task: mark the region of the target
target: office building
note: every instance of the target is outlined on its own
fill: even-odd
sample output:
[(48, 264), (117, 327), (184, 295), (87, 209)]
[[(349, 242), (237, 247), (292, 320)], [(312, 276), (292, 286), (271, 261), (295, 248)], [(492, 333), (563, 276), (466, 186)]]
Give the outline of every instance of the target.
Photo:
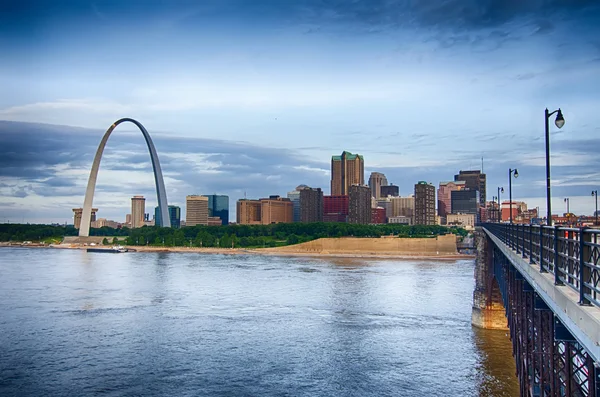
[(287, 193), (287, 198), (292, 202), (293, 206), (293, 222), (301, 222), (300, 195), (300, 190), (309, 187), (303, 184), (298, 186), (297, 186), (295, 190)]
[(372, 172), (369, 178), (368, 184), (371, 190), (371, 194), (375, 199), (379, 199), (381, 196), (381, 186), (387, 186), (388, 182), (384, 174), (377, 172)]
[(356, 185), (352, 185), (349, 189), (349, 204), (348, 221), (349, 223), (364, 224), (369, 224), (371, 221), (371, 191), (368, 186)]
[(289, 199), (281, 197), (277, 195), (273, 195), (268, 198), (260, 198), (261, 208), (261, 223), (267, 225), (267, 224), (282, 223), (293, 223), (293, 204)]
[(414, 222), (415, 225), (436, 225), (436, 213), (435, 208), (436, 202), (435, 191), (435, 187), (431, 184), (424, 181), (420, 181), (415, 185), (414, 192), (415, 207)]
[(451, 181), (447, 182), (440, 182), (439, 185), (437, 197), (438, 207), (438, 215), (441, 217), (446, 217), (446, 215), (452, 213), (451, 206), (451, 192), (465, 189), (465, 181)]
[(334, 196), (323, 196), (323, 222), (348, 222), (349, 204), (349, 195), (336, 195)]
[(316, 222), (323, 222), (323, 191), (319, 188), (314, 188), (306, 187), (299, 191), (300, 217), (300, 221), (305, 223)]
[(369, 223), (376, 224), (382, 224), (386, 223), (387, 218), (386, 217), (386, 212), (385, 208), (379, 207), (375, 207), (377, 208), (371, 208), (371, 222)]
[(250, 225), (255, 224), (261, 224), (261, 202), (257, 200), (239, 199), (236, 204), (236, 219), (238, 224), (246, 224)]
[(479, 191), (466, 188), (462, 190), (451, 191), (451, 214), (471, 214), (475, 216), (475, 222), (479, 222), (480, 213), (479, 208)]
[(144, 226), (145, 218), (145, 198), (139, 195), (131, 197), (131, 228), (138, 228)]
[(479, 204), (481, 207), (485, 207), (486, 197), (486, 174), (485, 174), (478, 170), (464, 171), (461, 170), (458, 175), (453, 176), (455, 181), (465, 181), (465, 188), (479, 191)]
[(222, 225), (229, 225), (229, 197), (226, 195), (202, 195), (208, 198), (208, 217), (220, 217)]
[(391, 209), (391, 217), (403, 216), (408, 217), (414, 220), (415, 204), (415, 196), (410, 196), (408, 197), (390, 197)]
[(186, 198), (186, 225), (189, 226), (204, 225), (208, 225), (208, 197), (199, 195), (187, 195)]
[[(168, 210), (170, 222), (172, 228), (181, 228), (181, 211), (179, 206), (169, 205)], [(155, 221), (155, 226), (162, 227), (160, 213), (158, 205), (155, 209), (155, 213), (154, 217)]]
[(381, 186), (380, 189), (380, 197), (383, 198), (390, 196), (394, 197), (398, 197), (399, 195), (399, 187), (396, 185), (391, 184), (393, 185)]
[(216, 216), (208, 216), (208, 226), (221, 226), (223, 225), (222, 220), (220, 217)]
[(392, 217), (388, 217), (388, 223), (393, 224), (412, 225), (413, 225), (413, 221), (412, 217), (402, 216), (396, 216)]
[(386, 219), (392, 216), (393, 216), (392, 209), (392, 204), (391, 199), (386, 197), (387, 198), (382, 198), (376, 201), (376, 207), (379, 207), (384, 208), (385, 212)]
[(331, 196), (342, 195), (348, 195), (350, 186), (357, 184), (360, 185), (364, 185), (364, 161), (363, 156), (345, 151), (339, 156), (332, 156), (331, 163)]
[[(73, 208), (72, 210), (74, 213), (74, 227), (77, 229), (81, 228), (80, 227), (83, 209), (84, 208)], [(90, 225), (91, 227), (91, 222), (97, 221), (96, 220), (96, 214), (98, 210), (98, 208), (92, 208), (91, 213), (91, 218)]]

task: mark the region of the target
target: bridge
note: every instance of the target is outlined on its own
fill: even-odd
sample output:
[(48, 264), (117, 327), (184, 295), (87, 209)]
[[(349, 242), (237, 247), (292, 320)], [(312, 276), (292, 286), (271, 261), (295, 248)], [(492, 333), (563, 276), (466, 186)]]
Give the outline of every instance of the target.
[(507, 329), (510, 333), (519, 381), (521, 396), (542, 397), (567, 396), (600, 396), (600, 229), (570, 228), (546, 226), (488, 223), (477, 227), (475, 235), (477, 250), (477, 258), (475, 272), (476, 285), (473, 297), (473, 325), (490, 329)]

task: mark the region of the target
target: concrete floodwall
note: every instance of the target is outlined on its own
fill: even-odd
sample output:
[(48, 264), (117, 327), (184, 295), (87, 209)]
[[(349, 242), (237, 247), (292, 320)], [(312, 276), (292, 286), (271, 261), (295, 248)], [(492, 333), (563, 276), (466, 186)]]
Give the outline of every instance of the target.
[(261, 249), (261, 251), (277, 252), (339, 254), (390, 254), (421, 255), (425, 254), (430, 255), (450, 255), (457, 254), (456, 235), (449, 234), (430, 238), (403, 238), (393, 237), (371, 238), (341, 237), (343, 238), (323, 238), (300, 244), (274, 248)]

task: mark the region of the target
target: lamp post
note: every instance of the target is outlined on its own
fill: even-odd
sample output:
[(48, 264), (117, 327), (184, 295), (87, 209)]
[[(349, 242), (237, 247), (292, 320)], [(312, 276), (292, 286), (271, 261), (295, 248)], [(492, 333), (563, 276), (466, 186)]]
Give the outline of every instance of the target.
[(514, 178), (518, 178), (518, 170), (516, 169), (509, 169), (509, 210), (510, 224), (514, 223), (513, 222), (512, 211), (512, 177), (514, 174)]
[(503, 187), (498, 187), (498, 222), (502, 221), (501, 220), (501, 203), (500, 194), (503, 193), (504, 193), (504, 191)]
[(497, 220), (497, 216), (493, 216), (493, 213), (496, 212), (497, 214), (497, 212), (494, 207), (495, 207), (496, 202), (497, 198), (498, 197), (494, 196), (492, 198), (493, 202), (492, 211), (492, 220), (498, 221)]
[(550, 113), (546, 107), (545, 112), (545, 138), (546, 160), (546, 178), (547, 200), (547, 224), (552, 226), (551, 205), (551, 195), (550, 162), (550, 153), (549, 130), (549, 117), (555, 113), (558, 113), (555, 120), (555, 124), (560, 130), (564, 125), (565, 121), (560, 108)]
[(594, 225), (598, 225), (598, 190), (594, 190), (591, 194), (595, 197), (595, 211), (594, 216), (595, 214), (595, 220)]

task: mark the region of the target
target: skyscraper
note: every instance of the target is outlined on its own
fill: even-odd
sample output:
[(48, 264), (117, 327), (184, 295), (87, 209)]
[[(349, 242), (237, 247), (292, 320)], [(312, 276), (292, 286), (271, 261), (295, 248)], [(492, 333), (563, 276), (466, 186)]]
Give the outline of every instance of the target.
[(479, 191), (479, 202), (481, 207), (485, 207), (486, 199), (486, 174), (485, 174), (478, 170), (463, 171), (461, 170), (458, 175), (453, 176), (455, 181), (465, 181), (465, 188)]
[[(168, 211), (170, 219), (171, 227), (174, 228), (181, 228), (181, 211), (179, 206), (169, 205), (168, 207)], [(155, 226), (162, 227), (160, 213), (160, 207), (156, 206), (155, 209)]]
[(331, 163), (331, 195), (348, 195), (350, 186), (355, 184), (364, 185), (364, 160), (362, 155), (355, 154), (345, 151), (339, 156), (332, 156)]
[(371, 190), (371, 194), (375, 199), (379, 199), (381, 196), (381, 187), (389, 185), (387, 179), (384, 174), (377, 172), (372, 172), (369, 178), (368, 184)]
[(435, 187), (431, 184), (424, 181), (419, 181), (415, 186), (415, 216), (414, 221), (415, 225), (435, 225), (436, 221), (435, 204), (436, 204), (435, 195)]
[(440, 182), (438, 190), (438, 214), (440, 217), (444, 217), (452, 212), (451, 207), (451, 191), (464, 190), (466, 182), (464, 181), (451, 181), (449, 182)]
[(352, 185), (349, 190), (349, 208), (348, 223), (367, 224), (371, 223), (371, 191), (368, 186)]
[(187, 195), (186, 198), (186, 226), (204, 225), (208, 225), (208, 197), (197, 195)]
[(319, 188), (315, 188), (305, 187), (299, 191), (300, 217), (300, 221), (305, 223), (316, 222), (323, 222), (323, 191)]
[(131, 198), (131, 228), (136, 228), (144, 226), (145, 212), (145, 198), (142, 196), (135, 196)]
[(208, 217), (218, 217), (221, 219), (222, 225), (229, 225), (229, 197), (226, 195), (202, 195), (208, 198)]

